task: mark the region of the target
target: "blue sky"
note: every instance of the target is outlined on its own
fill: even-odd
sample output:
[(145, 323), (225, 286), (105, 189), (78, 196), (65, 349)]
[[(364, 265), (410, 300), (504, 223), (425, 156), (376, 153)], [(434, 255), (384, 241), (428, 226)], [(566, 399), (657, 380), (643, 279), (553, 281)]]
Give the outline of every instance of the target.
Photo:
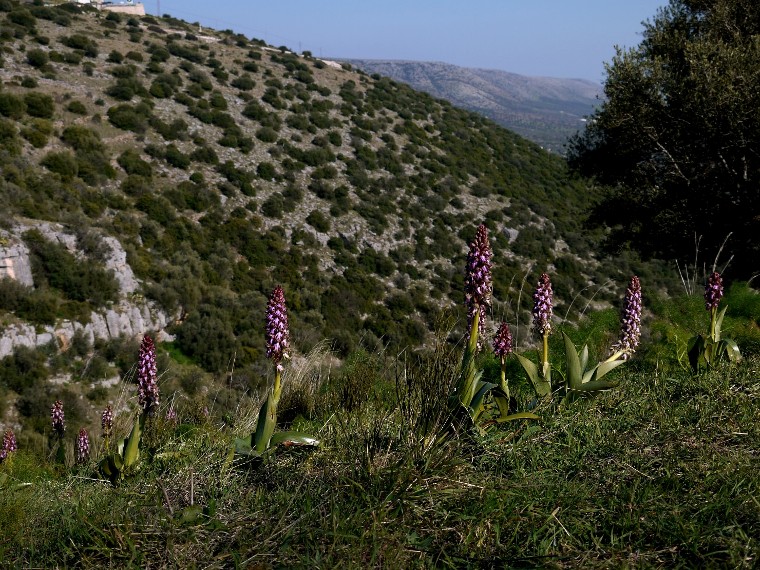
[(143, 0), (147, 13), (156, 14), (160, 4), (161, 13), (219, 29), (230, 29), (277, 46), (284, 45), (297, 51), (310, 50), (315, 56), (330, 57), (440, 61), (462, 66), (498, 69), (526, 75), (581, 78), (602, 82), (604, 75), (603, 62), (612, 60), (615, 45), (631, 47), (641, 42), (642, 21), (655, 15), (658, 8), (668, 4), (666, 0), (381, 0)]

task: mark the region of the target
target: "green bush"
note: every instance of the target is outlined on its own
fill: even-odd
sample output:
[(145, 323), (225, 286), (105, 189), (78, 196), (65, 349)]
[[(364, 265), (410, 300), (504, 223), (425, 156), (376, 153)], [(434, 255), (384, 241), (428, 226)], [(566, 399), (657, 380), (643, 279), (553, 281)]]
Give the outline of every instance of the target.
[(66, 109), (70, 112), (79, 115), (87, 115), (87, 109), (85, 105), (81, 102), (76, 100), (72, 100), (67, 106)]
[(26, 111), (26, 104), (24, 98), (7, 92), (0, 92), (0, 115), (13, 119), (18, 120), (22, 118)]
[(35, 48), (27, 51), (27, 63), (33, 67), (38, 68), (42, 68), (46, 66), (49, 62), (49, 58), (47, 52), (41, 49)]
[(104, 269), (98, 264), (87, 259), (79, 259), (67, 251), (64, 246), (48, 241), (36, 230), (30, 230), (24, 234), (24, 240), (30, 250), (34, 280), (38, 286), (48, 285), (60, 291), (70, 300), (90, 303), (97, 307), (117, 300), (119, 290), (118, 283), (111, 272)]
[(129, 175), (138, 175), (148, 179), (152, 177), (152, 168), (151, 164), (141, 158), (140, 153), (133, 149), (127, 149), (118, 157), (117, 162), (124, 170)]
[(73, 148), (77, 151), (101, 151), (105, 149), (98, 133), (86, 127), (78, 125), (72, 125), (65, 128), (61, 136), (62, 141)]
[(330, 221), (321, 211), (317, 210), (313, 210), (306, 218), (306, 222), (308, 223), (318, 231), (323, 233), (327, 233), (330, 229), (331, 226)]
[(60, 175), (65, 180), (70, 180), (78, 175), (78, 163), (75, 156), (70, 151), (63, 151), (61, 152), (50, 152), (41, 160), (40, 164), (44, 166), (49, 170)]
[(140, 133), (144, 132), (146, 127), (148, 117), (138, 111), (137, 107), (127, 104), (112, 105), (108, 110), (108, 114), (109, 122), (116, 127), (124, 130), (128, 130)]
[(24, 102), (26, 106), (26, 111), (29, 116), (48, 119), (53, 117), (55, 105), (52, 97), (46, 94), (37, 92), (29, 92), (24, 95)]
[(21, 132), (22, 136), (32, 144), (36, 148), (43, 148), (47, 143), (50, 136), (53, 132), (53, 125), (49, 120), (43, 119), (34, 119), (26, 126), (22, 128)]

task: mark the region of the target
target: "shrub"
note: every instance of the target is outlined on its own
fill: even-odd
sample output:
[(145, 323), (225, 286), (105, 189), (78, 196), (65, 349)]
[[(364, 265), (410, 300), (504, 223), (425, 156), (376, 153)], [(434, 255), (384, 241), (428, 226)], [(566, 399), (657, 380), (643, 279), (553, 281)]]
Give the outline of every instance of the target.
[(21, 119), (24, 115), (26, 111), (26, 105), (23, 98), (10, 93), (0, 92), (0, 115), (2, 115), (17, 120)]
[(107, 61), (111, 63), (115, 63), (119, 64), (123, 62), (124, 58), (124, 57), (120, 52), (116, 50), (112, 50), (109, 54), (107, 58)]
[(24, 95), (24, 102), (26, 106), (26, 111), (29, 116), (48, 119), (53, 117), (55, 106), (52, 97), (46, 94), (37, 92), (29, 92)]
[(98, 46), (93, 40), (81, 34), (76, 34), (66, 37), (64, 36), (61, 40), (62, 44), (69, 48), (82, 51), (85, 56), (93, 58), (98, 57)]
[(137, 175), (146, 178), (152, 178), (152, 168), (151, 164), (141, 158), (140, 153), (133, 149), (127, 149), (118, 157), (117, 162), (124, 170), (129, 175)]
[(330, 221), (321, 211), (317, 210), (313, 210), (306, 218), (306, 222), (308, 223), (318, 231), (323, 233), (327, 233), (330, 229), (331, 226)]
[(28, 51), (27, 54), (27, 63), (33, 67), (38, 68), (42, 68), (48, 64), (49, 58), (47, 52), (43, 50), (35, 48)]
[(109, 121), (116, 127), (124, 130), (128, 130), (140, 133), (145, 131), (147, 117), (137, 111), (137, 108), (128, 104), (120, 104), (109, 108), (108, 113)]
[(64, 151), (62, 152), (50, 152), (42, 159), (40, 163), (52, 172), (59, 174), (65, 180), (69, 180), (78, 175), (78, 164), (76, 158), (71, 152)]
[(172, 166), (185, 170), (190, 166), (191, 162), (190, 158), (184, 154), (174, 145), (170, 143), (166, 148), (164, 159)]
[(45, 119), (35, 119), (27, 126), (21, 129), (22, 136), (32, 144), (36, 148), (43, 148), (47, 143), (49, 137), (53, 132), (53, 126), (51, 122)]
[(248, 91), (254, 88), (256, 84), (249, 74), (245, 73), (238, 77), (233, 80), (230, 84), (231, 86), (244, 91)]
[(104, 147), (99, 135), (94, 131), (86, 127), (77, 125), (73, 125), (65, 128), (61, 136), (62, 141), (73, 148), (77, 151), (88, 151), (103, 150)]
[(87, 115), (87, 109), (85, 105), (81, 102), (76, 100), (72, 100), (67, 106), (67, 110), (72, 113), (80, 115)]
[(32, 257), (32, 270), (35, 282), (38, 286), (46, 284), (63, 292), (69, 300), (89, 302), (97, 306), (117, 300), (119, 288), (112, 272), (104, 270), (99, 264), (86, 259), (78, 259), (66, 250), (64, 246), (48, 241), (37, 230), (30, 230), (23, 235)]

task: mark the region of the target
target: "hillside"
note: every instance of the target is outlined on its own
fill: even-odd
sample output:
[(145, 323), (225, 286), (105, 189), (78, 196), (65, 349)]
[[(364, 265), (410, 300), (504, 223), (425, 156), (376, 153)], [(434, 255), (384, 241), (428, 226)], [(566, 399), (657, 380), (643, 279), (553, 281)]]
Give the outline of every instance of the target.
[(446, 100), (459, 107), (482, 114), (508, 129), (555, 153), (564, 154), (564, 144), (568, 138), (584, 128), (584, 118), (590, 114), (599, 102), (598, 97), (602, 92), (601, 86), (587, 80), (526, 76), (499, 70), (468, 68), (437, 62), (350, 59), (346, 61), (370, 74), (377, 74), (408, 84), (415, 89)]
[(129, 18), (64, 4), (60, 7), (26, 6), (0, 1), (2, 56), (0, 103), (0, 199), (5, 207), (0, 236), (2, 274), (0, 411), (13, 423), (44, 431), (48, 402), (61, 397), (90, 419), (133, 366), (138, 336), (150, 330), (162, 343), (162, 369), (171, 369), (166, 386), (190, 398), (211, 392), (218, 407), (234, 405), (241, 391), (258, 389), (265, 382), (262, 316), (268, 294), (277, 283), (286, 289), (296, 353), (306, 353), (325, 338), (341, 358), (360, 348), (424, 346), (441, 318), (454, 315), (455, 335), (462, 333), (462, 261), (477, 224), (485, 222), (491, 231), (496, 263), (494, 318), (511, 318), (521, 341), (526, 339), (530, 312), (528, 289), (542, 270), (553, 270), (558, 316), (573, 318), (591, 304), (604, 306), (632, 270), (645, 275), (649, 268), (620, 257), (613, 260), (593, 253), (598, 236), (583, 229), (583, 218), (599, 190), (568, 174), (562, 160), (488, 120), (385, 78), (376, 78), (227, 32), (206, 31), (199, 37), (192, 26), (171, 18)]

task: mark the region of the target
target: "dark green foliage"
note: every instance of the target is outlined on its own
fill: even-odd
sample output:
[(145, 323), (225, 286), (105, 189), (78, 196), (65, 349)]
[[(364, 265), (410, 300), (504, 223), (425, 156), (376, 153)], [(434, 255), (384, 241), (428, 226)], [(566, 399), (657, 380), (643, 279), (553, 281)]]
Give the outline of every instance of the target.
[(7, 92), (0, 92), (0, 115), (18, 120), (22, 118), (26, 111), (26, 104), (24, 98)]
[(35, 119), (20, 131), (22, 136), (36, 148), (44, 148), (53, 132), (53, 126), (50, 121), (43, 119)]
[(90, 303), (97, 307), (116, 300), (118, 296), (118, 284), (111, 273), (104, 270), (99, 265), (88, 260), (78, 259), (66, 250), (64, 246), (48, 241), (37, 230), (30, 230), (24, 234), (24, 239), (31, 252), (33, 276), (37, 286), (47, 285), (62, 292), (66, 298), (75, 301)]
[(136, 107), (129, 104), (120, 104), (112, 106), (108, 110), (108, 116), (110, 123), (119, 128), (125, 130), (130, 130), (136, 132), (144, 132), (148, 118)]
[(85, 105), (80, 101), (74, 100), (69, 103), (66, 108), (69, 112), (79, 115), (87, 115), (87, 109)]
[(143, 160), (138, 152), (132, 149), (126, 149), (118, 158), (118, 164), (124, 169), (127, 174), (132, 175), (132, 174), (141, 176), (145, 178), (150, 178), (152, 175), (152, 169), (151, 164)]
[(95, 41), (81, 34), (75, 34), (67, 37), (65, 36), (61, 38), (61, 43), (66, 46), (72, 49), (81, 51), (85, 56), (93, 58), (98, 57), (98, 47)]
[(308, 223), (318, 231), (325, 233), (329, 231), (331, 226), (329, 219), (319, 210), (314, 210), (306, 217), (306, 222)]
[(51, 152), (44, 156), (40, 163), (52, 172), (59, 174), (65, 180), (69, 180), (78, 175), (78, 164), (75, 155), (67, 151), (61, 152)]
[(45, 356), (41, 352), (25, 347), (18, 347), (12, 355), (0, 360), (0, 384), (20, 394), (27, 388), (37, 386), (47, 378), (48, 373)]
[(591, 175), (612, 188), (596, 211), (596, 220), (614, 228), (609, 246), (614, 250), (629, 245), (644, 254), (686, 259), (694, 255), (694, 235), (701, 236), (700, 252), (712, 260), (729, 233), (734, 233), (726, 248), (736, 256), (728, 271), (748, 277), (758, 271), (760, 222), (754, 212), (760, 211), (760, 196), (756, 190), (760, 176), (760, 161), (753, 151), (759, 145), (760, 122), (754, 111), (760, 102), (760, 47), (756, 44), (760, 7), (752, 2), (725, 0), (707, 3), (676, 0), (645, 24), (641, 45), (627, 50), (619, 49), (608, 70), (605, 86), (606, 102), (597, 110), (584, 133), (574, 138), (571, 145), (571, 164), (584, 174)]
[(44, 93), (34, 92), (29, 92), (24, 95), (24, 101), (26, 108), (26, 113), (33, 117), (43, 118), (48, 119), (53, 117), (55, 106), (52, 97)]
[(256, 84), (249, 74), (245, 73), (236, 78), (232, 81), (230, 83), (231, 86), (244, 91), (249, 91), (254, 88)]
[(27, 51), (27, 63), (33, 67), (38, 68), (43, 68), (48, 64), (49, 60), (48, 54), (43, 50), (34, 48)]

